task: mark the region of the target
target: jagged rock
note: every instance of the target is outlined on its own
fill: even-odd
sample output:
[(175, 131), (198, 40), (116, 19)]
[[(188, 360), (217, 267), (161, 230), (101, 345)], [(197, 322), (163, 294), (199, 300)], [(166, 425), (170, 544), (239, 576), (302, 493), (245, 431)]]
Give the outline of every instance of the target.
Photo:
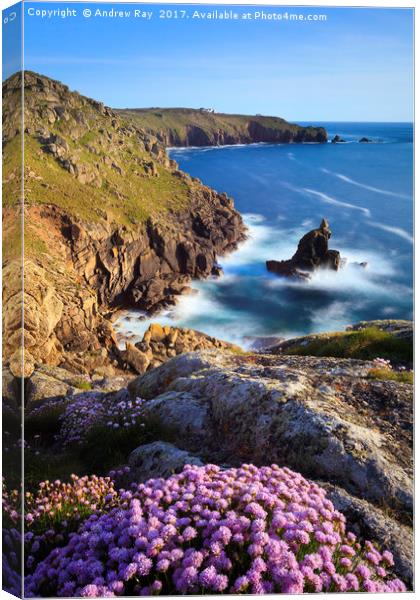
[[(22, 295), (23, 270), (20, 261), (11, 262), (3, 269), (3, 320), (4, 350), (5, 356), (13, 357), (13, 370), (16, 376), (19, 369), (18, 364), (21, 360), (19, 350), (23, 338), (27, 364), (25, 368), (25, 376), (29, 377), (34, 365), (34, 360), (49, 360), (54, 362), (60, 349), (60, 345), (53, 333), (61, 318), (63, 309), (63, 303), (53, 287), (45, 276), (45, 271), (30, 261), (26, 260), (24, 269), (25, 285)], [(24, 312), (23, 329), (22, 328), (22, 307)]]
[(166, 478), (181, 471), (186, 464), (193, 465), (202, 466), (203, 462), (197, 457), (166, 442), (159, 441), (141, 446), (132, 452), (130, 455), (128, 463), (130, 467), (130, 478), (137, 483), (153, 478)]
[(179, 356), (130, 383), (130, 394), (148, 399), (143, 408), (143, 418), (170, 430), (172, 439), (176, 445), (189, 451), (198, 452), (201, 458), (210, 461), (236, 463), (247, 461), (259, 464), (275, 463), (291, 467), (310, 477), (335, 482), (351, 493), (377, 505), (385, 505), (406, 516), (412, 509), (412, 433), (404, 424), (412, 418), (412, 386), (391, 381), (372, 381), (366, 377), (374, 363), (344, 359), (322, 359), (310, 357), (238, 356), (228, 353), (206, 351)]
[(19, 378), (29, 378), (32, 374), (34, 370), (35, 366), (35, 362), (33, 356), (29, 352), (22, 348), (18, 348), (12, 355), (10, 358), (9, 365), (10, 370), (14, 377)]
[(320, 224), (319, 228), (312, 230), (303, 236), (299, 242), (297, 250), (291, 259), (282, 261), (272, 260), (266, 262), (267, 270), (278, 275), (296, 278), (306, 280), (310, 277), (309, 272), (313, 271), (319, 268), (324, 268), (333, 270), (337, 270), (341, 267), (342, 260), (338, 251), (329, 249), (329, 240), (332, 234), (327, 221), (323, 219)]
[(361, 137), (363, 138), (359, 139), (359, 143), (372, 143), (372, 140), (366, 137)]
[(338, 135), (335, 135), (331, 141), (331, 143), (335, 144), (338, 143), (343, 143), (346, 141), (342, 138), (337, 134)]
[[(130, 344), (126, 344), (144, 356), (149, 358), (146, 368), (141, 372), (143, 373), (147, 368), (152, 369), (173, 357), (180, 354), (196, 350), (213, 349), (218, 349), (241, 353), (242, 351), (240, 347), (205, 334), (196, 330), (166, 326), (164, 327), (157, 323), (152, 323), (144, 335), (142, 341), (138, 342), (134, 347)], [(133, 367), (134, 365), (128, 357), (127, 351), (122, 355)]]
[[(116, 403), (121, 394), (126, 392), (125, 387), (133, 376), (129, 374), (111, 374), (109, 370), (102, 376), (98, 378), (96, 375), (88, 376), (81, 373), (76, 374), (68, 369), (41, 364), (37, 364), (32, 375), (25, 384), (25, 405), (29, 414), (34, 409), (44, 404), (53, 402), (58, 404), (82, 397), (91, 398), (100, 398), (114, 394)], [(12, 389), (17, 389), (15, 383)]]
[(143, 374), (146, 371), (150, 364), (150, 358), (143, 352), (130, 343), (126, 343), (126, 349), (123, 355), (124, 360), (139, 374)]

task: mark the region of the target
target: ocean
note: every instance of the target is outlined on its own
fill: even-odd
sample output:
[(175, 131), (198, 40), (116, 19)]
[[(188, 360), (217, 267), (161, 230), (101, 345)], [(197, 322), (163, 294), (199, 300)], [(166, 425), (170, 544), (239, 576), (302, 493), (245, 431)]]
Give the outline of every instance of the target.
[[(183, 297), (173, 310), (153, 317), (153, 322), (197, 329), (220, 338), (247, 346), (253, 336), (280, 336), (288, 338), (315, 332), (344, 329), (347, 325), (362, 320), (412, 318), (413, 302), (413, 126), (405, 123), (315, 123), (326, 127), (330, 139), (338, 133), (346, 142), (342, 144), (260, 144), (218, 147), (170, 149), (170, 156), (178, 162), (181, 169), (212, 187), (231, 196), (249, 228), (249, 238), (233, 253), (219, 260), (224, 270), (223, 277), (192, 283), (198, 294)], [(266, 272), (265, 261), (269, 259), (283, 260), (291, 257), (304, 233), (318, 226), (323, 217), (328, 219), (332, 233), (330, 248), (339, 250), (347, 265), (338, 272), (318, 271), (309, 282), (299, 282), (278, 277)], [(116, 322), (117, 331), (140, 338), (151, 322), (141, 318), (139, 313), (131, 312)], [(368, 144), (357, 143), (364, 135), (373, 141)], [(366, 261), (367, 269), (356, 264)]]

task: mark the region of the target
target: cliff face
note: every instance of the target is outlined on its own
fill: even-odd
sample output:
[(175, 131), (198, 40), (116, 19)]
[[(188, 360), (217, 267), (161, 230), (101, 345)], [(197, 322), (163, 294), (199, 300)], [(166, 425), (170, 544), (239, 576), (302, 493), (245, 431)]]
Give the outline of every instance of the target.
[[(190, 279), (211, 275), (217, 256), (233, 249), (244, 236), (245, 228), (230, 199), (180, 171), (176, 163), (170, 160), (160, 142), (137, 126), (96, 101), (83, 97), (60, 83), (27, 71), (25, 82), (25, 257), (27, 264), (25, 290), (33, 306), (25, 322), (26, 348), (34, 353), (33, 358), (53, 364), (63, 364), (83, 371), (104, 364), (114, 343), (112, 328), (103, 315), (112, 306), (133, 306), (151, 311), (175, 302), (175, 296), (183, 292)], [(12, 211), (17, 201), (8, 191), (19, 172), (19, 119), (13, 118), (13, 108), (19, 87), (19, 74), (3, 83), (5, 131), (4, 153), (8, 168), (5, 195), (5, 211)], [(18, 245), (4, 256), (12, 277), (19, 269)], [(16, 319), (9, 319), (5, 334), (13, 334), (18, 326)], [(16, 343), (11, 343), (7, 350), (9, 356), (14, 352)], [(40, 289), (40, 294), (32, 293), (34, 286)], [(40, 314), (45, 322), (43, 326), (39, 325)]]
[(261, 142), (280, 143), (300, 143), (304, 142), (323, 143), (327, 141), (327, 131), (321, 127), (305, 127), (289, 123), (282, 118), (257, 115), (253, 116), (228, 114), (208, 112), (202, 109), (160, 109), (128, 109), (117, 112), (131, 119), (148, 132), (154, 135), (167, 147), (176, 146), (214, 146), (234, 144), (245, 144)]

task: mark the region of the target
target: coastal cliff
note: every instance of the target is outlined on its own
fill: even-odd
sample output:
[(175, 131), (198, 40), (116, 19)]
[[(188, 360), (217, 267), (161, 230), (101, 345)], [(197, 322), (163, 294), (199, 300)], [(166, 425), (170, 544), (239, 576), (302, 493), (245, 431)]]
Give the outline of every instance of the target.
[(277, 117), (258, 115), (239, 115), (216, 113), (210, 109), (168, 108), (152, 108), (148, 109), (128, 109), (116, 111), (121, 115), (130, 118), (146, 131), (158, 138), (161, 143), (168, 147), (181, 146), (213, 146), (257, 143), (261, 142), (280, 143), (322, 143), (327, 142), (328, 137), (325, 129), (321, 127), (305, 127), (290, 123), (281, 118)]
[[(6, 287), (13, 291), (20, 264), (20, 247), (16, 239), (16, 211), (19, 207), (18, 196), (14, 193), (20, 169), (20, 140), (23, 132), (25, 145), (25, 334), (28, 365), (39, 361), (84, 371), (106, 364), (115, 341), (106, 313), (116, 307), (132, 307), (152, 311), (174, 303), (176, 295), (188, 291), (187, 283), (193, 278), (204, 278), (214, 272), (217, 256), (233, 250), (245, 235), (245, 227), (230, 198), (211, 189), (179, 170), (175, 161), (170, 160), (158, 139), (102, 104), (71, 91), (61, 83), (31, 72), (25, 72), (24, 133), (16, 108), (20, 92), (20, 74), (13, 76), (3, 84), (4, 154), (5, 173), (4, 194)], [(15, 293), (6, 294), (5, 317), (5, 354), (10, 358), (19, 348), (19, 320)]]

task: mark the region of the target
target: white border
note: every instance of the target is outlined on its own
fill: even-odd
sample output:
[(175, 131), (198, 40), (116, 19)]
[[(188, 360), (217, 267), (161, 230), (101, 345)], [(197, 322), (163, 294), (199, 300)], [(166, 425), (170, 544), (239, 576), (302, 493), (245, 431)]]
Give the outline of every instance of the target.
[[(366, 8), (415, 8), (415, 0), (366, 0), (353, 1), (349, 0), (336, 0), (332, 2), (327, 0), (323, 2), (313, 1), (304, 3), (298, 0), (290, 0), (283, 2), (276, 0), (255, 0), (251, 2), (244, 0), (221, 0), (213, 1), (191, 0), (149, 0), (145, 2), (137, 2), (130, 0), (123, 2), (114, 2), (106, 0), (86, 0), (91, 3), (130, 4), (182, 4), (245, 5), (297, 6), (308, 7), (336, 7), (349, 8), (353, 7)], [(408, 597), (408, 594), (369, 594), (369, 596), (382, 597), (391, 600)], [(3, 10), (17, 3), (11, 0), (0, 0), (0, 8)], [(414, 143), (415, 173), (419, 165), (417, 149), (417, 141), (415, 136)], [(0, 589), (0, 600), (10, 600), (15, 597)], [(343, 594), (328, 594), (328, 599), (343, 599)], [(418, 260), (420, 251), (415, 244), (415, 265), (419, 264)], [(419, 211), (415, 211), (415, 232), (420, 219)], [(267, 600), (278, 600), (283, 596), (275, 595), (266, 595)], [(418, 548), (419, 536), (419, 527), (416, 527), (415, 534), (416, 548)], [(62, 0), (62, 3), (71, 4), (79, 3), (78, 0)], [(419, 49), (415, 44), (415, 65), (419, 64), (417, 53)], [(418, 465), (419, 448), (415, 445), (415, 458)], [(417, 356), (417, 351), (420, 346), (420, 342), (416, 338), (415, 349), (415, 356)], [(415, 557), (415, 568), (413, 572), (417, 573), (418, 563), (416, 552)], [(415, 178), (414, 199), (417, 195), (418, 186)], [(415, 98), (419, 97), (417, 93), (417, 76), (415, 82)], [(416, 293), (414, 307), (416, 313), (417, 303), (417, 296)], [(417, 21), (417, 13), (415, 9), (415, 30)], [(52, 4), (57, 0), (43, 0)], [(419, 396), (416, 387), (415, 400)], [(415, 490), (417, 493), (417, 477), (415, 483)], [(308, 595), (295, 597), (304, 598)], [(239, 596), (230, 596), (235, 599)], [(1, 338), (0, 340), (0, 353), (1, 351)], [(415, 283), (414, 292), (417, 287)], [(201, 596), (196, 598), (202, 600)], [(187, 598), (194, 598), (192, 595)], [(31, 0), (36, 2), (41, 0)]]

